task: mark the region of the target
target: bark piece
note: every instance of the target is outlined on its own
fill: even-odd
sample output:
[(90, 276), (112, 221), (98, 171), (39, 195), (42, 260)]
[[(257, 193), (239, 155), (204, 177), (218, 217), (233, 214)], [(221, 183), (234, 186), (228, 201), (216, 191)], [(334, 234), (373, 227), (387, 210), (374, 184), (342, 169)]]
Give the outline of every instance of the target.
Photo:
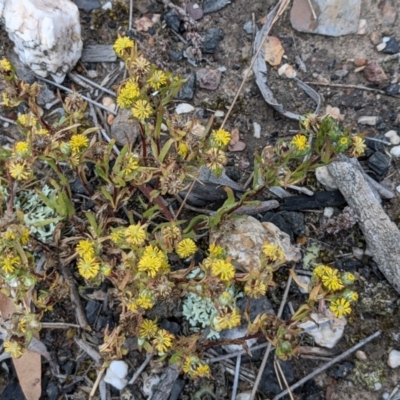
[(344, 198), (340, 192), (337, 189), (336, 191), (318, 192), (311, 196), (304, 195), (287, 197), (283, 199), (284, 202), (281, 209), (288, 211), (297, 211), (309, 209), (318, 209), (328, 207), (339, 207), (343, 206), (347, 203)]
[(152, 396), (151, 396), (150, 400), (163, 400), (168, 399), (172, 389), (173, 385), (177, 379), (179, 375), (179, 370), (178, 365), (174, 364), (170, 365), (162, 376), (160, 382), (154, 391)]
[(371, 189), (361, 173), (355, 166), (348, 162), (341, 161), (332, 163), (328, 167), (329, 171), (334, 178), (339, 188), (346, 200), (357, 216), (366, 241), (376, 263), (390, 284), (400, 293), (400, 268), (399, 264), (400, 256), (400, 232), (396, 226), (389, 218), (380, 205)]
[(116, 62), (117, 58), (112, 45), (90, 45), (83, 48), (82, 54), (81, 58), (82, 62)]

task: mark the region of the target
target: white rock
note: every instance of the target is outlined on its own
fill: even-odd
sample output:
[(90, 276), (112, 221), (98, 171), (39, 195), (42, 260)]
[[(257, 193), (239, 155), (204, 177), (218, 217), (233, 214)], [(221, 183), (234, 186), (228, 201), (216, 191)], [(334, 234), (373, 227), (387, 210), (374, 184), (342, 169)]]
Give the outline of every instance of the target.
[[(298, 275), (298, 279), (304, 284), (308, 287), (309, 283), (310, 285), (311, 278), (308, 276), (302, 275)], [(298, 286), (299, 289), (301, 293), (305, 294), (309, 293), (309, 290), (304, 288), (300, 286)]]
[(358, 124), (374, 126), (379, 122), (380, 118), (377, 116), (362, 116), (357, 120)]
[(310, 317), (311, 317), (313, 321), (307, 321), (298, 325), (306, 331), (308, 335), (312, 336), (317, 344), (324, 347), (328, 348), (332, 348), (336, 345), (343, 335), (344, 331), (347, 321), (345, 317), (335, 318), (332, 312), (328, 309), (323, 313), (318, 314), (316, 313), (311, 313)]
[(112, 361), (106, 372), (104, 380), (105, 382), (110, 384), (116, 388), (120, 390), (124, 389), (128, 382), (126, 378), (128, 371), (128, 364), (123, 361), (118, 360), (116, 361)]
[(377, 381), (374, 385), (374, 387), (375, 391), (379, 391), (382, 387), (382, 383), (378, 382)]
[(102, 104), (109, 109), (109, 110), (114, 111), (116, 107), (116, 103), (115, 103), (114, 99), (108, 96), (104, 96), (102, 99)]
[(63, 81), (66, 74), (77, 62), (81, 58), (82, 48), (81, 32), (78, 7), (70, 0), (0, 0), (0, 17), (4, 19), (5, 28), (10, 38), (16, 44), (14, 49), (22, 63), (31, 68), (33, 72), (42, 77), (52, 76), (55, 81), (59, 83)]
[(384, 50), (387, 44), (384, 42), (379, 44), (376, 46), (377, 51), (379, 51), (379, 52)]
[(260, 124), (256, 123), (258, 122), (253, 122), (254, 130), (254, 137), (258, 139), (262, 138), (261, 137), (261, 128)]
[(389, 130), (391, 131), (386, 132), (384, 136), (388, 138), (393, 145), (397, 145), (400, 144), (400, 138), (397, 133), (397, 132), (393, 130)]
[(105, 3), (102, 7), (103, 10), (111, 10), (112, 8), (112, 3), (113, 2), (109, 1)]
[(400, 157), (400, 146), (395, 146), (390, 150), (390, 154), (391, 154), (395, 157), (397, 158)]
[(250, 400), (251, 398), (251, 391), (247, 392), (245, 392), (237, 394), (237, 396), (236, 396), (235, 400)]
[(356, 259), (361, 260), (363, 258), (364, 254), (364, 250), (360, 248), (356, 247), (352, 247), (353, 255)]
[(177, 114), (181, 114), (188, 113), (194, 111), (194, 107), (191, 105), (187, 103), (181, 103), (176, 107), (175, 112)]
[(214, 114), (215, 117), (220, 117), (218, 118), (223, 117), (225, 116), (223, 115), (225, 115), (223, 111), (221, 111), (217, 110)]
[(399, 193), (400, 193), (400, 185), (396, 187), (396, 191)]
[(365, 361), (367, 360), (367, 356), (364, 351), (360, 350), (358, 350), (355, 354), (357, 359), (360, 361)]
[(367, 20), (363, 19), (360, 19), (357, 33), (359, 35), (364, 35), (366, 33), (367, 29)]
[(323, 166), (316, 168), (315, 172), (316, 176), (316, 178), (324, 187), (327, 191), (332, 191), (338, 189), (338, 187), (334, 179), (329, 172), (328, 167), (326, 166)]
[(299, 248), (291, 244), (289, 235), (283, 232), (273, 224), (268, 222), (261, 223), (253, 217), (249, 216), (235, 219), (229, 219), (220, 224), (217, 228), (211, 229), (210, 236), (211, 243), (217, 243), (225, 248), (228, 256), (232, 257), (232, 262), (238, 270), (248, 271), (251, 266), (256, 268), (260, 266), (260, 260), (259, 258), (263, 244), (267, 242), (273, 243), (279, 245), (282, 249), (285, 256), (286, 262), (298, 262), (301, 258), (301, 253)]
[(393, 350), (389, 353), (388, 364), (391, 368), (396, 368), (400, 366), (400, 351), (394, 350)]
[(143, 379), (143, 392), (148, 398), (152, 397), (155, 388), (158, 384), (160, 381), (160, 377), (157, 375), (149, 375), (146, 373), (142, 373)]
[(289, 64), (283, 64), (278, 70), (278, 72), (279, 76), (283, 76), (290, 79), (295, 78), (297, 75), (297, 73), (295, 69)]
[(331, 218), (333, 216), (334, 212), (334, 208), (332, 207), (325, 207), (323, 215), (327, 218)]

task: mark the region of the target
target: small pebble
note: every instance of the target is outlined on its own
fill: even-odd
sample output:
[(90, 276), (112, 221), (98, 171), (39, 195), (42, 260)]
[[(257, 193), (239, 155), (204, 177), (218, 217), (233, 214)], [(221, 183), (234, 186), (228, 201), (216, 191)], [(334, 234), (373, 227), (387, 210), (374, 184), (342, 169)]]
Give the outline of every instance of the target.
[(106, 3), (102, 6), (103, 11), (104, 10), (111, 10), (112, 8), (112, 2), (110, 1)]
[(182, 103), (178, 105), (175, 110), (176, 114), (183, 114), (188, 113), (194, 111), (194, 107), (191, 105), (187, 103)]
[(205, 89), (212, 90), (216, 90), (218, 87), (221, 80), (222, 74), (220, 70), (214, 69), (202, 68), (196, 71), (196, 77), (199, 87)]
[(113, 111), (115, 110), (116, 106), (115, 102), (114, 102), (113, 98), (112, 98), (108, 96), (104, 96), (102, 100), (102, 104), (110, 110)]
[(358, 350), (355, 355), (356, 355), (356, 358), (361, 361), (365, 361), (367, 360), (367, 356), (366, 356), (365, 352), (364, 352), (360, 350)]
[(400, 185), (396, 187), (396, 191), (399, 193), (400, 193)]
[(244, 31), (248, 34), (252, 34), (253, 32), (253, 25), (252, 21), (249, 21), (245, 23), (243, 27)]
[(357, 33), (358, 35), (362, 35), (366, 34), (367, 30), (367, 20), (363, 19), (360, 19), (359, 21), (359, 25)]
[(353, 255), (356, 259), (361, 260), (362, 260), (362, 259), (364, 255), (364, 250), (356, 247), (353, 247)]
[(395, 96), (399, 94), (400, 88), (399, 84), (395, 83), (389, 85), (384, 89), (386, 94), (390, 96)]
[(214, 115), (214, 116), (219, 118), (224, 117), (225, 113), (223, 111), (219, 111), (219, 110), (215, 112)]
[(256, 139), (260, 139), (261, 137), (261, 126), (256, 122), (253, 123), (254, 129), (254, 136)]
[(395, 38), (391, 37), (386, 41), (386, 45), (383, 51), (386, 54), (395, 54), (399, 52), (399, 46)]
[(332, 207), (325, 207), (323, 215), (327, 218), (331, 218), (333, 216), (334, 212), (334, 208)]
[(196, 3), (188, 3), (186, 6), (186, 10), (191, 17), (195, 20), (198, 20), (202, 18), (203, 16), (203, 9)]
[(394, 147), (390, 150), (390, 154), (397, 158), (399, 158), (400, 156), (400, 146), (396, 146)]
[(389, 354), (388, 362), (387, 362), (390, 367), (392, 368), (396, 368), (400, 366), (400, 351), (394, 350), (392, 350)]
[(287, 64), (283, 64), (278, 70), (278, 72), (279, 76), (283, 76), (289, 79), (295, 78), (297, 74), (296, 70), (291, 65)]
[(379, 122), (380, 118), (376, 116), (363, 116), (358, 119), (358, 124), (365, 125), (374, 126)]
[(91, 79), (93, 79), (98, 77), (98, 74), (96, 70), (88, 70), (87, 73), (87, 77)]
[(382, 387), (382, 384), (380, 382), (376, 382), (374, 385), (374, 387), (375, 391), (379, 391)]
[(393, 145), (397, 145), (400, 144), (400, 138), (395, 130), (390, 130), (383, 135), (388, 138)]
[(377, 51), (381, 52), (382, 51), (385, 49), (386, 45), (386, 43), (384, 42), (381, 43), (376, 46)]

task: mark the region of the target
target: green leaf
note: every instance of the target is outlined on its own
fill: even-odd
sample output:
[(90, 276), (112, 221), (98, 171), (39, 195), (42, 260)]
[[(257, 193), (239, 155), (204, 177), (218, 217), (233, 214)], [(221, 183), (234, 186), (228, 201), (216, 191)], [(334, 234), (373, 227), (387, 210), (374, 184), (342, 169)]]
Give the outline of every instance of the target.
[(101, 229), (99, 229), (99, 227), (97, 223), (95, 215), (92, 212), (88, 211), (89, 212), (85, 212), (85, 215), (88, 220), (90, 224), (97, 236), (100, 236), (101, 234)]
[(169, 139), (164, 145), (161, 151), (159, 157), (158, 155), (158, 159), (162, 164), (164, 160), (166, 155), (167, 155), (171, 147), (171, 146), (174, 142), (174, 140), (173, 139)]
[(34, 223), (33, 226), (38, 227), (40, 227), (52, 224), (52, 223), (56, 223), (64, 219), (62, 218), (64, 217), (56, 217), (54, 218), (49, 218), (39, 222)]

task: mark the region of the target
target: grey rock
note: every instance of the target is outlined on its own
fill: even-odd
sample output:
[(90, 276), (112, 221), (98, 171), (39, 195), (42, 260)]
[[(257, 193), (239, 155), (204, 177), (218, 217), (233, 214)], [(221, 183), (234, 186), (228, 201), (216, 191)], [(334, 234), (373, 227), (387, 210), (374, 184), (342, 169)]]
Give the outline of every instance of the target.
[(179, 17), (176, 12), (172, 9), (171, 9), (166, 13), (164, 14), (164, 18), (167, 25), (170, 28), (177, 32), (180, 32), (181, 30), (181, 21)]
[(353, 0), (349, 2), (348, 0), (313, 0), (312, 4), (318, 18), (315, 21), (308, 0), (298, 0), (293, 3), (290, 16), (292, 27), (301, 32), (318, 34), (330, 36), (339, 36), (357, 33), (359, 25), (359, 19), (361, 7), (361, 0)]
[(391, 158), (387, 155), (385, 153), (379, 152), (375, 152), (368, 160), (368, 165), (371, 170), (375, 172), (378, 177), (382, 177), (388, 172), (391, 162)]
[(381, 6), (381, 14), (382, 18), (381, 22), (384, 27), (390, 27), (394, 25), (397, 15), (395, 9), (391, 3), (391, 1), (385, 0), (381, 2), (380, 2), (379, 6)]
[(97, 317), (98, 312), (101, 306), (99, 303), (91, 300), (86, 304), (85, 310), (85, 314), (86, 312), (87, 319), (90, 325), (94, 323)]
[(178, 62), (182, 60), (183, 58), (183, 51), (170, 50), (168, 53), (171, 61)]
[(100, 2), (97, 0), (74, 0), (75, 3), (79, 9), (83, 9), (86, 12), (91, 12), (92, 10), (100, 8), (101, 6)]
[(399, 84), (395, 83), (396, 84), (391, 84), (384, 89), (386, 94), (390, 96), (395, 96), (399, 94), (400, 88)]
[(138, 122), (131, 118), (131, 111), (127, 109), (121, 109), (111, 125), (111, 138), (115, 138), (118, 145), (123, 146), (130, 144), (134, 144), (140, 132)]
[(182, 379), (177, 379), (174, 383), (168, 400), (178, 400), (181, 393), (185, 385), (185, 381)]
[(45, 106), (47, 104), (54, 102), (57, 98), (54, 92), (55, 91), (50, 90), (47, 85), (43, 81), (41, 84), (41, 90), (37, 98), (37, 104), (41, 106)]
[(179, 91), (176, 97), (176, 99), (181, 100), (189, 100), (193, 99), (195, 91), (196, 83), (196, 75), (193, 71), (192, 73), (185, 75), (184, 74), (184, 78), (188, 79)]
[(367, 80), (370, 82), (378, 85), (383, 84), (388, 81), (388, 78), (386, 74), (383, 69), (377, 61), (373, 60), (369, 62), (368, 63), (364, 70), (364, 74)]
[(362, 116), (357, 119), (358, 124), (364, 125), (375, 126), (380, 120), (381, 119), (377, 116)]
[(330, 377), (337, 380), (338, 379), (342, 379), (346, 377), (351, 373), (355, 366), (353, 362), (348, 361), (346, 361), (333, 367), (329, 369), (328, 368), (327, 375)]
[(60, 392), (57, 386), (54, 382), (49, 382), (49, 383), (46, 389), (46, 393), (48, 397), (49, 400), (57, 400), (59, 395), (60, 395)]
[[(272, 305), (271, 301), (265, 296), (258, 299), (251, 298), (249, 299), (250, 305), (248, 310), (251, 323), (253, 322), (258, 315), (265, 313), (271, 315), (276, 315)], [(245, 312), (248, 304), (248, 298), (242, 298), (237, 301), (237, 305), (240, 310), (243, 316)], [(244, 318), (242, 322), (245, 322)]]
[(203, 53), (213, 54), (216, 52), (218, 45), (223, 38), (224, 36), (223, 30), (220, 28), (210, 28), (203, 37), (203, 41), (200, 46), (200, 50), (201, 49)]
[(202, 68), (197, 71), (196, 76), (199, 87), (205, 89), (212, 90), (216, 90), (218, 87), (221, 80), (222, 74), (219, 70), (208, 69), (206, 68)]
[[(274, 361), (267, 362), (267, 364), (263, 372), (259, 387), (260, 391), (265, 394), (269, 393), (278, 394), (282, 392), (275, 370)], [(275, 361), (279, 362), (281, 368), (286, 381), (289, 385), (294, 382), (294, 377), (293, 368), (292, 364), (288, 361), (283, 361), (278, 359)]]
[(253, 34), (253, 25), (252, 21), (247, 21), (249, 22), (246, 22), (243, 26), (244, 31), (248, 34)]
[(204, 14), (207, 14), (215, 12), (220, 10), (226, 6), (227, 5), (231, 3), (231, 1), (229, 0), (205, 0), (203, 4), (203, 8)]
[(399, 52), (399, 47), (398, 43), (395, 38), (391, 37), (390, 37), (388, 41), (387, 40), (386, 45), (383, 51), (384, 53), (389, 54), (395, 54)]
[(13, 52), (10, 52), (10, 53), (7, 57), (12, 64), (15, 69), (17, 76), (19, 79), (24, 81), (27, 83), (32, 84), (37, 80), (36, 76), (29, 67), (25, 66), (20, 60), (18, 56)]
[(203, 9), (196, 3), (188, 3), (186, 6), (186, 10), (189, 15), (195, 20), (198, 20), (202, 18), (204, 13), (203, 14)]
[(349, 73), (348, 70), (342, 69), (338, 70), (333, 73), (333, 78), (337, 80), (338, 79), (340, 79), (346, 77), (348, 74)]

